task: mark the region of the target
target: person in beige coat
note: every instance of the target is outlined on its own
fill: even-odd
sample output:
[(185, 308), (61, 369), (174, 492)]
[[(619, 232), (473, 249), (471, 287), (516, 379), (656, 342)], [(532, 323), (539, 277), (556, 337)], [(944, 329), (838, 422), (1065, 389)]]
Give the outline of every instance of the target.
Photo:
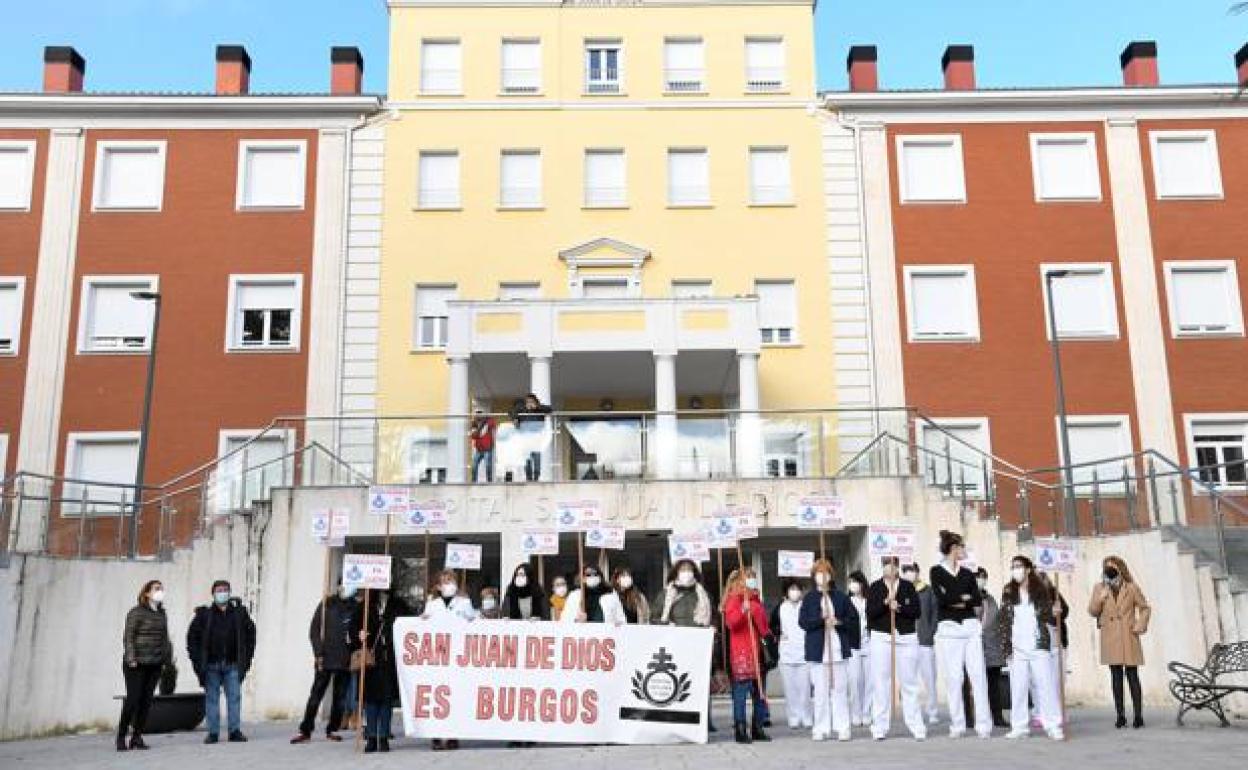
[(1145, 663), (1140, 638), (1147, 630), (1152, 610), (1141, 589), (1134, 581), (1125, 561), (1115, 555), (1104, 558), (1102, 582), (1093, 589), (1088, 609), (1091, 616), (1096, 618), (1101, 640), (1101, 663), (1110, 667), (1112, 688), (1117, 717), (1116, 728), (1124, 728), (1127, 723), (1124, 711), (1123, 674), (1130, 686), (1134, 714), (1133, 728), (1142, 728), (1144, 724), (1142, 713), (1142, 693), (1137, 668)]

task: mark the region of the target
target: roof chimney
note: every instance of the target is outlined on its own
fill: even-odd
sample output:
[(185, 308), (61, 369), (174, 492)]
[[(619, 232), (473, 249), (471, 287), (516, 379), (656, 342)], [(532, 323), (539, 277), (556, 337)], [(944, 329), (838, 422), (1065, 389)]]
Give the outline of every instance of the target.
[(249, 83), (252, 61), (245, 48), (239, 45), (218, 45), (216, 51), (216, 95), (246, 95), (249, 91)]
[(83, 90), (85, 71), (85, 59), (71, 46), (49, 46), (44, 49), (44, 71), (43, 88), (44, 92), (77, 93)]
[(850, 48), (847, 60), (847, 68), (849, 79), (849, 90), (857, 92), (872, 92), (878, 90), (878, 51), (875, 45), (855, 45)]
[(1136, 41), (1129, 43), (1120, 56), (1120, 61), (1122, 68), (1124, 85), (1131, 87), (1156, 87), (1160, 85), (1157, 57), (1157, 44), (1153, 41)]
[(332, 95), (341, 96), (359, 96), (362, 91), (364, 66), (364, 60), (359, 49), (355, 47), (332, 47), (331, 52), (331, 81), (330, 90)]
[(974, 62), (974, 48), (969, 45), (949, 45), (942, 59), (942, 65), (946, 90), (972, 90), (976, 89)]
[(1240, 87), (1248, 88), (1248, 44), (1246, 44), (1235, 54), (1235, 61), (1237, 69), (1237, 82)]

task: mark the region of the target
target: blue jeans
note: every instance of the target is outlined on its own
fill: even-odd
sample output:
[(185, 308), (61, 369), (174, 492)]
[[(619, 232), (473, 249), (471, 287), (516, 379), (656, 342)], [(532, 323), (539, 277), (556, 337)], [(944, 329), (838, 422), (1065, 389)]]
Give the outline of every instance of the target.
[(743, 724), (747, 722), (746, 715), (746, 701), (748, 697), (753, 699), (752, 725), (761, 729), (764, 721), (764, 703), (758, 692), (757, 681), (752, 680), (734, 680), (732, 684), (733, 718), (735, 724)]
[(356, 713), (358, 702), (358, 690), (359, 672), (350, 672), (348, 676), (348, 682), (343, 695), (342, 708), (343, 714), (349, 716)]
[(478, 481), (479, 473), (479, 465), (484, 461), (485, 469), (485, 475), (488, 482), (493, 482), (494, 451), (492, 448), (487, 450), (474, 450), (471, 472), (471, 480), (474, 484)]
[(390, 737), (392, 716), (393, 710), (391, 704), (387, 698), (385, 701), (365, 701), (365, 708), (366, 724), (365, 737), (381, 739)]
[(205, 707), (205, 716), (208, 734), (218, 735), (220, 731), (220, 697), (222, 686), (224, 686), (227, 708), (228, 732), (233, 733), (241, 730), (241, 689), (239, 668), (234, 664), (218, 662), (208, 664), (204, 673)]

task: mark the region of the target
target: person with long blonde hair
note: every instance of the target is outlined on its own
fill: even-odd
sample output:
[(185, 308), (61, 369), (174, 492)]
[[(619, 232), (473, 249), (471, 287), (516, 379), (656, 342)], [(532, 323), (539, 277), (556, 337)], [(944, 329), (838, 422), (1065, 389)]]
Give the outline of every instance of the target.
[[(767, 613), (760, 599), (758, 577), (752, 568), (746, 567), (730, 573), (721, 606), (729, 637), (729, 672), (731, 677), (734, 724), (734, 739), (739, 743), (771, 740), (764, 731), (765, 710), (764, 695), (759, 686), (762, 673), (758, 646), (761, 639), (769, 634)], [(746, 709), (746, 698), (753, 698), (752, 720), (747, 730)]]
[(1102, 580), (1093, 590), (1088, 609), (1091, 616), (1096, 618), (1101, 640), (1100, 658), (1102, 665), (1110, 666), (1111, 684), (1117, 716), (1115, 727), (1122, 728), (1126, 726), (1123, 685), (1124, 674), (1130, 688), (1134, 712), (1133, 728), (1144, 727), (1142, 694), (1138, 671), (1144, 660), (1140, 637), (1147, 631), (1151, 615), (1151, 607), (1124, 560), (1117, 556), (1108, 556), (1103, 561)]

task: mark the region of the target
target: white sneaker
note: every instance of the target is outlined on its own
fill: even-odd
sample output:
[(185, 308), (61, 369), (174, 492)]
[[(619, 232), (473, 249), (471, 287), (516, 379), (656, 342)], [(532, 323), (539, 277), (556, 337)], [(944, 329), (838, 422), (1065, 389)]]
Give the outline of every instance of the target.
[(1012, 729), (1004, 736), (1010, 740), (1014, 740), (1025, 739), (1029, 737), (1030, 733), (1029, 728), (1024, 728), (1022, 729)]
[(851, 733), (849, 730), (845, 730), (838, 733), (837, 740), (841, 742), (847, 742), (851, 740)]
[(918, 734), (914, 736), (915, 742), (925, 742), (927, 735), (923, 732), (922, 734)]
[(879, 733), (872, 732), (872, 739), (875, 741), (881, 741), (885, 740), (886, 735)]
[(1065, 739), (1064, 732), (1061, 728), (1054, 728), (1053, 730), (1047, 731), (1050, 738), (1055, 741), (1062, 741)]
[(818, 742), (823, 741), (827, 739), (827, 735), (821, 732), (812, 732), (812, 740)]
[(978, 733), (977, 734), (980, 739), (985, 740), (991, 739), (992, 735), (991, 729), (988, 732)]
[(939, 714), (930, 714), (928, 717), (928, 724), (934, 726), (940, 723)]
[(788, 726), (790, 730), (795, 730), (800, 729), (800, 723), (796, 722), (788, 722)]
[(949, 734), (950, 739), (959, 739), (963, 737), (965, 733), (965, 730), (951, 728)]

